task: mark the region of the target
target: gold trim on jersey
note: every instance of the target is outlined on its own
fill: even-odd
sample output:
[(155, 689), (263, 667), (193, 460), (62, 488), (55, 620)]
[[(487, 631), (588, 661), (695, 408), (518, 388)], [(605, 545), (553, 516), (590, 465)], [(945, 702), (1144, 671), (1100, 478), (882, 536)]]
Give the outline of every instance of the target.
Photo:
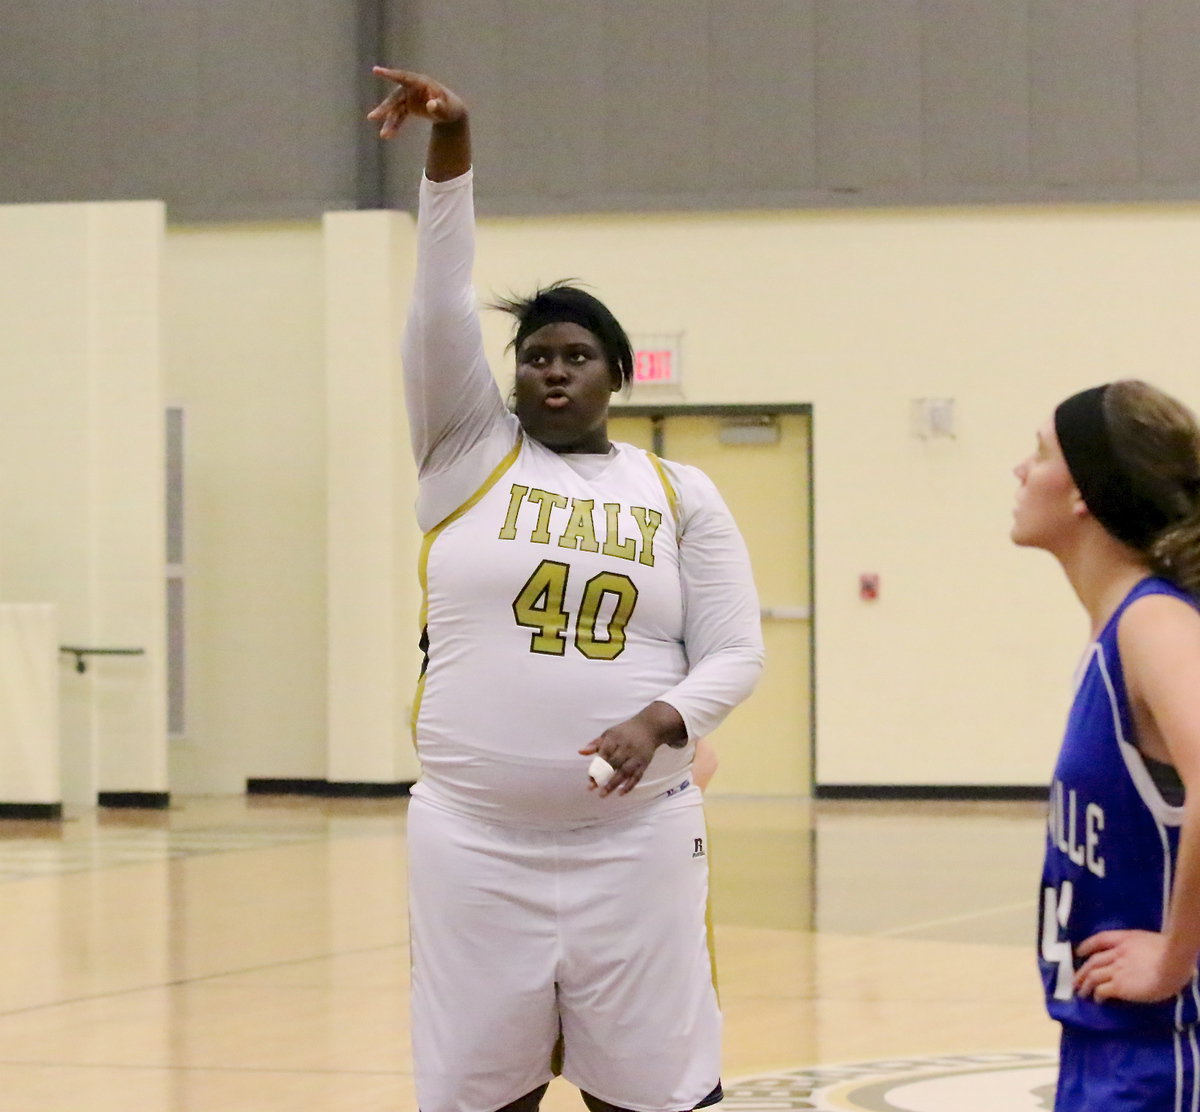
[(664, 490), (675, 526), (676, 535), (679, 536), (680, 528), (678, 498), (676, 491), (668, 476), (661, 460), (656, 454), (647, 451), (646, 455), (657, 473)]
[[(524, 440), (523, 430), (519, 430), (514, 445), (478, 488), (475, 493), (424, 535), (418, 563), (418, 574), (422, 595), (422, 600), (419, 618), (419, 626), (422, 631), (427, 630), (428, 612), (428, 558), (433, 543), (444, 529), (471, 509), (488, 493), (506, 471), (511, 468), (519, 456)], [(425, 684), (426, 673), (424, 666), (417, 682), (410, 717), (410, 731), (415, 746), (417, 722)]]
[(718, 976), (718, 968), (714, 926), (714, 919), (712, 903), (712, 880), (713, 866), (711, 832), (708, 826), (706, 812), (703, 817), (707, 850), (707, 861), (709, 876), (707, 891), (705, 911), (705, 929), (712, 983), (719, 1007), (720, 1003), (720, 988)]

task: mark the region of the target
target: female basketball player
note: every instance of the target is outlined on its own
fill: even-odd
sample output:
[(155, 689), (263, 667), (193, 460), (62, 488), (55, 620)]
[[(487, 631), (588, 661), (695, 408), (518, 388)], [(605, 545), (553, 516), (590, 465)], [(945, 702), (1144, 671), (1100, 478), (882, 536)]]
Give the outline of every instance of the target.
[(1195, 1109), (1200, 1098), (1197, 956), (1200, 951), (1200, 524), (1200, 430), (1183, 405), (1140, 381), (1119, 381), (1068, 397), (1037, 435), (1037, 451), (1015, 469), (1020, 484), (1011, 537), (1017, 544), (1042, 548), (1057, 557), (1091, 621), (1091, 642), (1083, 659), (1052, 786), (1040, 913), (1040, 964), (1049, 1012), (1063, 1024), (1056, 1112), (1112, 1112)]
[[(556, 285), (502, 306), (516, 317), (514, 413), (507, 410), (485, 361), (471, 280), (474, 234), (469, 116), (461, 97), (424, 75), (378, 68), (395, 89), (370, 115), (388, 139), (410, 115), (431, 121), (418, 224), (418, 264), (403, 349), (411, 435), (419, 471), (418, 522), (427, 535), (422, 556), (426, 658), (413, 719), (423, 772), (409, 809), (413, 1035), (418, 1099), (422, 1112), (533, 1112), (558, 1064), (594, 1112), (681, 1112), (719, 1101), (720, 1022), (706, 937), (707, 866), (703, 814), (691, 771), (693, 745), (751, 691), (762, 667), (759, 612), (745, 547), (720, 496), (701, 473), (607, 439), (608, 400), (633, 373), (627, 335), (602, 303), (576, 287)], [(588, 780), (589, 757), (599, 754), (616, 772), (602, 787)]]

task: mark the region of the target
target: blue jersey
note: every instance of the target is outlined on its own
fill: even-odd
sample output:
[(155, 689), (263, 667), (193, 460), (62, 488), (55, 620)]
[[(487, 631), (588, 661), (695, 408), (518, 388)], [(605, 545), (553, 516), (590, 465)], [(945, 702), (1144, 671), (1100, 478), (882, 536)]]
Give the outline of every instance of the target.
[(1050, 1015), (1061, 1022), (1097, 1031), (1146, 1033), (1194, 1026), (1200, 1016), (1200, 987), (1196, 975), (1178, 996), (1160, 1003), (1098, 1002), (1073, 995), (1074, 947), (1096, 932), (1111, 929), (1162, 930), (1169, 904), (1184, 808), (1168, 805), (1155, 785), (1134, 742), (1134, 728), (1118, 650), (1118, 621), (1129, 604), (1148, 594), (1167, 594), (1196, 605), (1189, 595), (1164, 579), (1146, 578), (1128, 594), (1089, 649), (1083, 660), (1051, 789), (1040, 905), (1039, 962)]

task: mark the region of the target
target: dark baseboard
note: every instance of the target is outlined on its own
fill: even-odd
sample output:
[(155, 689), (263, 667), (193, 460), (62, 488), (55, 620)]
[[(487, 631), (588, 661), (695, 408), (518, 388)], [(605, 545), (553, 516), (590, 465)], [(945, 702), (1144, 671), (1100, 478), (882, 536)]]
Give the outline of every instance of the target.
[(278, 778), (251, 778), (246, 781), (246, 794), (289, 795), (323, 795), (326, 781), (318, 779)]
[(409, 795), (414, 782), (341, 782), (318, 779), (295, 779), (251, 778), (246, 781), (246, 793), (254, 795), (302, 795), (329, 798), (401, 798)]
[(62, 803), (28, 803), (0, 802), (0, 820), (8, 819), (21, 820), (45, 820), (58, 821), (62, 819)]
[(362, 798), (397, 798), (409, 796), (414, 782), (327, 782), (324, 794), (331, 797)]
[(120, 791), (100, 791), (97, 796), (98, 806), (109, 808), (146, 809), (163, 810), (168, 809), (170, 805), (170, 792)]
[(1003, 801), (1045, 801), (1048, 797), (1048, 787), (1044, 785), (903, 785), (881, 784), (828, 784), (815, 786), (814, 798), (821, 800)]

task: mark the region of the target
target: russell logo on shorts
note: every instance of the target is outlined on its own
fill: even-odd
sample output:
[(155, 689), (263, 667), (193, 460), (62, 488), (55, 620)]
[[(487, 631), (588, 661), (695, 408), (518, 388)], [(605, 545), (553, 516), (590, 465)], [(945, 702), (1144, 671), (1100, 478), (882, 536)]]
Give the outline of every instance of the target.
[(696, 858), (705, 856), (704, 839), (699, 837), (693, 838), (693, 850), (692, 857)]

